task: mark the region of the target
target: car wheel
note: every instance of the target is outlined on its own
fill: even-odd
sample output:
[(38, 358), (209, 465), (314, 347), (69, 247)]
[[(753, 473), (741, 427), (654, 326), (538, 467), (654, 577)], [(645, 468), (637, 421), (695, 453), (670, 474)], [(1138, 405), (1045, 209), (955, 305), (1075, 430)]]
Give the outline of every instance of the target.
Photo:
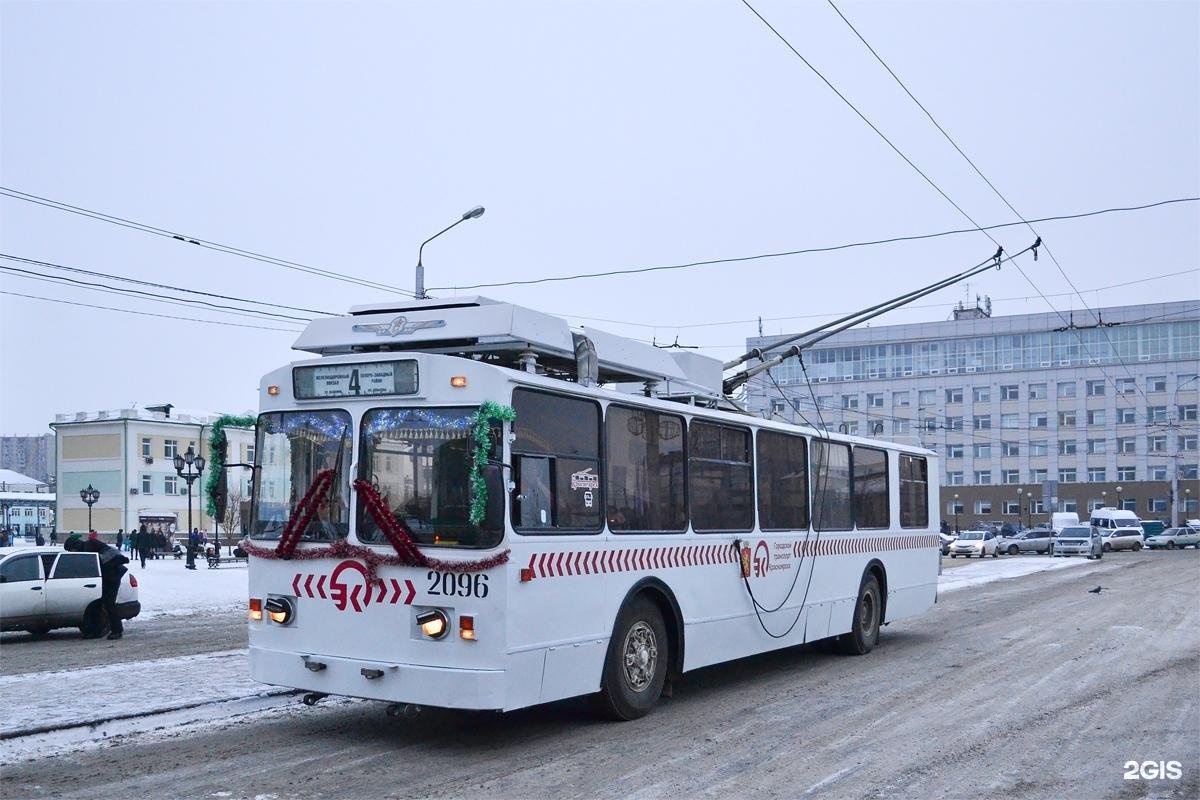
[(1110, 552), (1112, 548), (1110, 544), (1108, 543), (1104, 543), (1102, 547), (1102, 551), (1105, 552)]
[(993, 551), (992, 556), (994, 558), (998, 558), (999, 554), (999, 550), (997, 547), (997, 549)]
[(1134, 542), (1132, 546), (1133, 551), (1137, 552), (1141, 550), (1143, 545), (1139, 542)]
[(957, 554), (951, 554), (950, 558), (955, 559), (957, 558)]
[(1171, 550), (1175, 549), (1176, 545), (1175, 545), (1174, 541), (1169, 541), (1167, 545), (1167, 549)]
[(864, 655), (870, 652), (878, 642), (881, 610), (879, 585), (874, 575), (866, 575), (861, 583), (850, 632), (837, 637), (838, 650), (848, 655)]
[(1019, 548), (1015, 545), (1011, 545), (1008, 549), (1008, 555), (1019, 555)]
[(602, 710), (612, 719), (623, 721), (637, 719), (649, 713), (657, 704), (665, 682), (670, 653), (664, 621), (658, 607), (647, 598), (638, 597), (624, 607), (618, 616), (605, 663), (600, 695)]
[(84, 616), (84, 623), (79, 627), (84, 638), (98, 638), (106, 634), (109, 629), (107, 614), (100, 600), (96, 600), (87, 607)]
[(41, 637), (47, 635), (51, 629), (49, 626), (34, 626), (26, 629), (33, 637)]

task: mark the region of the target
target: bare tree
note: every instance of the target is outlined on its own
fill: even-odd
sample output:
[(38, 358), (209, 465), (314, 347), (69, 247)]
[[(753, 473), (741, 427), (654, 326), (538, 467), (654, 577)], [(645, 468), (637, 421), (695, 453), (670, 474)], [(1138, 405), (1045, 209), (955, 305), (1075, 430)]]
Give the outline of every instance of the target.
[(221, 522), (225, 532), (231, 537), (239, 532), (241, 526), (242, 508), (244, 499), (240, 487), (231, 487), (227, 498), (225, 510)]

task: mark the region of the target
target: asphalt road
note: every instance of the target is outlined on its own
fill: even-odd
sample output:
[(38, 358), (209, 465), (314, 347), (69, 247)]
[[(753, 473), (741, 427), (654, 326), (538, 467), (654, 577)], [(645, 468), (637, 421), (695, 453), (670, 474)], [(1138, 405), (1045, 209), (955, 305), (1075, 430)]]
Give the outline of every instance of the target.
[[(597, 721), (584, 701), (558, 703), (508, 714), (429, 712), (412, 721), (387, 718), (380, 703), (345, 702), (246, 717), (219, 727), (150, 733), (124, 744), (6, 767), (0, 777), (0, 795), (6, 798), (209, 798), (540, 797), (569, 798), (743, 797), (794, 798), (1194, 798), (1200, 795), (1200, 604), (1197, 593), (1200, 552), (1111, 554), (1104, 561), (948, 593), (929, 614), (887, 627), (880, 647), (865, 658), (834, 656), (809, 645), (690, 673), (651, 716), (630, 724)], [(1126, 761), (1180, 761), (1180, 780), (1126, 780)], [(154, 637), (153, 621), (124, 643)], [(0, 651), (7, 671), (14, 650), (7, 642)]]

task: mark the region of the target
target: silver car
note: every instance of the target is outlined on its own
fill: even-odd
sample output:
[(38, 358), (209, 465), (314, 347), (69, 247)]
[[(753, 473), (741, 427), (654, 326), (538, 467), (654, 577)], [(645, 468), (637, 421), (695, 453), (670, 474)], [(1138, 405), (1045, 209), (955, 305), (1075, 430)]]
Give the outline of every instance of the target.
[(1060, 531), (1052, 546), (1051, 552), (1054, 557), (1078, 555), (1085, 555), (1089, 560), (1103, 558), (1103, 545), (1099, 532), (1089, 526), (1067, 526)]
[(1137, 551), (1143, 548), (1144, 532), (1140, 527), (1127, 526), (1113, 529), (1100, 529), (1104, 551), (1130, 550)]
[(1169, 528), (1157, 535), (1145, 537), (1145, 546), (1152, 549), (1162, 548), (1173, 549), (1192, 546), (1200, 550), (1200, 530), (1187, 526)]
[(1054, 533), (1048, 529), (1040, 528), (1034, 528), (1022, 532), (1013, 537), (1010, 537), (1002, 547), (1004, 552), (1010, 555), (1027, 552), (1044, 553), (1049, 552), (1054, 540)]

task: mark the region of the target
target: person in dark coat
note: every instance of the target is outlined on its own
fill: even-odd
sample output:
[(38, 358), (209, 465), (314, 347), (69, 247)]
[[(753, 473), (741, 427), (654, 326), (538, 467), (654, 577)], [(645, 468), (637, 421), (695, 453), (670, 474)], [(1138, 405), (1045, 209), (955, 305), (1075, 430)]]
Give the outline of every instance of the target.
[(192, 570), (196, 570), (195, 561), (196, 553), (200, 543), (200, 538), (198, 529), (194, 528), (188, 537), (187, 554), (187, 561), (186, 568)]
[(40, 530), (35, 533), (35, 544), (40, 547), (45, 545), (45, 539)]
[(64, 550), (71, 552), (93, 552), (99, 554), (102, 584), (102, 601), (109, 621), (110, 631), (108, 639), (112, 640), (121, 639), (123, 635), (123, 625), (116, 606), (116, 598), (123, 576), (127, 570), (125, 566), (128, 562), (127, 558), (116, 549), (98, 539), (85, 539), (77, 534), (71, 534), (64, 543)]
[(118, 551), (123, 550), (124, 540), (124, 536), (123, 529), (119, 528), (115, 540), (115, 546)]
[(139, 559), (142, 567), (144, 569), (150, 548), (149, 537), (149, 533), (146, 524), (142, 523), (136, 533), (132, 534), (134, 540), (131, 542), (131, 546)]
[(50, 535), (50, 539), (51, 545), (57, 545), (58, 538), (57, 537), (57, 533), (56, 529), (52, 529)]

